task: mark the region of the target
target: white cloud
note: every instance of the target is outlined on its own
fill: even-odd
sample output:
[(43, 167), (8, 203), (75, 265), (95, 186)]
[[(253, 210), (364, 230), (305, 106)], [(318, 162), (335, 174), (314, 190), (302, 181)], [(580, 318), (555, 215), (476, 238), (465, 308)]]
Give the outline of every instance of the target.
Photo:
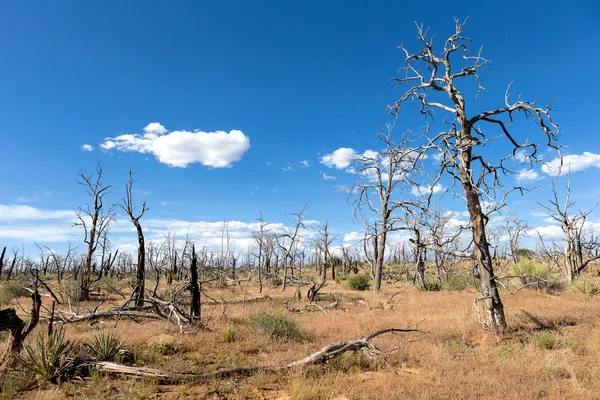
[(444, 187), (440, 184), (438, 183), (432, 186), (418, 185), (412, 187), (411, 189), (411, 193), (416, 196), (422, 196), (429, 195), (429, 193), (436, 194), (444, 190)]
[(563, 162), (561, 168), (561, 158), (556, 158), (549, 162), (542, 165), (542, 171), (549, 175), (556, 176), (561, 173), (574, 172), (581, 171), (591, 167), (596, 167), (600, 168), (600, 154), (597, 154), (589, 152), (584, 152), (580, 155), (575, 154), (562, 157)]
[(359, 156), (354, 149), (350, 148), (339, 148), (333, 152), (325, 155), (320, 158), (320, 162), (328, 167), (333, 168), (344, 169), (350, 166), (351, 163), (356, 160)]
[(167, 132), (167, 130), (161, 124), (156, 122), (157, 123), (151, 123), (147, 125), (144, 129), (144, 132), (148, 134), (163, 134)]
[(516, 178), (516, 180), (520, 182), (529, 182), (534, 181), (539, 179), (540, 177), (539, 173), (530, 169), (522, 169), (517, 173)]
[(444, 158), (444, 153), (440, 151), (438, 152), (436, 152), (431, 158), (437, 162), (441, 162)]
[(361, 241), (364, 239), (364, 235), (365, 234), (354, 231), (351, 232), (346, 234), (345, 233), (343, 240), (341, 240), (345, 243), (353, 244)]
[(323, 172), (322, 171), (322, 175), (325, 180), (336, 180), (336, 177), (334, 176), (330, 176), (326, 174)]
[(95, 149), (94, 148), (92, 145), (88, 144), (84, 144), (81, 146), (81, 150), (84, 151), (91, 152)]
[(184, 168), (190, 164), (198, 162), (205, 166), (217, 168), (229, 167), (233, 163), (240, 160), (244, 154), (250, 147), (250, 140), (241, 130), (233, 130), (228, 133), (223, 131), (210, 132), (194, 131), (174, 131), (168, 132), (160, 123), (152, 123), (144, 128), (144, 134), (126, 134), (111, 138), (107, 138), (100, 146), (106, 150), (114, 149), (126, 152), (152, 153), (161, 163), (174, 167), (180, 167)]
[(299, 162), (301, 166), (302, 165), (304, 167), (310, 167), (310, 163), (306, 160), (303, 160)]
[(292, 171), (294, 169), (290, 166), (286, 166), (281, 168), (284, 172)]
[(0, 204), (0, 221), (39, 220), (64, 219), (70, 219), (75, 217), (75, 212), (71, 210), (45, 210), (25, 205), (6, 205)]

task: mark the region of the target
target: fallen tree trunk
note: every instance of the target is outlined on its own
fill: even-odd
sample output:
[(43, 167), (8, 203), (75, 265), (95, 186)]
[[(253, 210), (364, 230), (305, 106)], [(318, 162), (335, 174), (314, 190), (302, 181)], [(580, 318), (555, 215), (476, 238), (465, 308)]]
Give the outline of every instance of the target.
[(130, 377), (151, 378), (157, 379), (162, 383), (193, 382), (203, 382), (218, 378), (227, 378), (235, 376), (250, 376), (260, 371), (265, 372), (273, 372), (282, 371), (294, 368), (303, 368), (311, 365), (323, 363), (336, 356), (345, 352), (365, 349), (376, 354), (384, 354), (396, 350), (403, 349), (410, 341), (401, 346), (392, 349), (384, 350), (380, 349), (370, 341), (376, 337), (388, 333), (397, 333), (422, 332), (419, 328), (419, 323), (405, 328), (390, 328), (381, 330), (362, 338), (351, 341), (344, 341), (331, 344), (312, 354), (300, 360), (292, 362), (283, 366), (245, 366), (214, 371), (200, 374), (180, 373), (144, 367), (134, 367), (112, 362), (105, 362), (85, 360), (76, 363), (77, 368), (85, 367), (110, 374)]

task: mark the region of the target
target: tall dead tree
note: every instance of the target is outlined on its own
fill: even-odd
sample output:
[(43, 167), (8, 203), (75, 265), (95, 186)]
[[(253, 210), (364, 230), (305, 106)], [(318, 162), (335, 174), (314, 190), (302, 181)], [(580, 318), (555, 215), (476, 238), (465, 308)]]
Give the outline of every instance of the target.
[[(479, 272), (481, 297), (476, 300), (483, 301), (485, 310), (484, 323), (489, 330), (500, 330), (506, 327), (503, 305), (499, 294), (486, 232), (487, 215), (482, 208), (482, 199), (496, 199), (500, 185), (499, 178), (503, 173), (510, 172), (503, 163), (508, 159), (514, 159), (518, 149), (527, 151), (528, 159), (535, 160), (538, 146), (528, 141), (532, 135), (520, 142), (509, 130), (515, 116), (520, 114), (536, 123), (542, 132), (547, 145), (555, 148), (560, 128), (553, 121), (551, 103), (544, 108), (536, 107), (533, 102), (522, 101), (520, 97), (514, 102), (509, 101), (509, 85), (504, 98), (505, 104), (499, 108), (471, 113), (467, 112), (467, 101), (463, 95), (464, 86), (459, 87), (459, 83), (467, 84), (470, 78), (476, 87), (475, 101), (480, 93), (486, 91), (479, 78), (479, 69), (491, 62), (481, 56), (481, 49), (473, 56), (467, 51), (471, 40), (463, 35), (465, 22), (455, 21), (455, 33), (448, 38), (439, 52), (434, 47), (433, 38), (428, 36), (428, 31), (421, 26), (417, 26), (418, 38), (422, 47), (417, 53), (411, 53), (402, 44), (400, 48), (406, 56), (404, 65), (399, 71), (401, 76), (393, 79), (399, 86), (408, 85), (406, 92), (388, 108), (393, 117), (399, 117), (402, 105), (415, 104), (425, 119), (428, 138), (427, 150), (435, 150), (441, 160), (438, 173), (448, 173), (452, 179), (462, 187), (470, 217), (474, 248), (474, 254)], [(496, 138), (496, 131), (507, 140), (512, 149), (512, 154), (493, 163), (493, 155), (487, 156), (483, 147)], [(434, 113), (439, 121), (444, 121), (444, 127), (434, 132)], [(504, 202), (509, 190), (504, 193), (500, 205)]]
[(82, 227), (84, 231), (84, 242), (87, 246), (83, 264), (78, 276), (79, 284), (79, 296), (80, 300), (89, 300), (90, 296), (90, 287), (93, 258), (101, 237), (109, 228), (110, 223), (114, 220), (113, 205), (105, 207), (104, 202), (104, 197), (114, 185), (106, 185), (103, 181), (103, 168), (99, 162), (96, 168), (96, 174), (87, 174), (81, 170), (79, 173), (80, 180), (77, 182), (84, 187), (87, 194), (92, 198), (92, 203), (79, 208), (76, 214), (78, 222), (73, 225)]
[(146, 259), (145, 252), (145, 241), (143, 231), (140, 220), (148, 209), (145, 202), (142, 203), (142, 208), (138, 214), (133, 204), (132, 193), (134, 180), (132, 171), (129, 169), (129, 178), (126, 187), (126, 196), (122, 201), (121, 208), (126, 212), (135, 228), (136, 229), (138, 244), (137, 270), (136, 275), (136, 285), (132, 295), (135, 299), (135, 303), (136, 307), (143, 307), (144, 303), (145, 283), (145, 263)]
[(4, 263), (4, 259), (6, 251), (6, 247), (4, 247), (0, 256), (0, 278), (1, 280)]
[(283, 275), (282, 290), (285, 290), (287, 284), (288, 272), (289, 267), (293, 266), (295, 258), (294, 250), (300, 237), (300, 231), (305, 228), (303, 220), (303, 215), (308, 202), (303, 204), (303, 205), (299, 213), (292, 214), (296, 217), (296, 221), (293, 233), (287, 233), (283, 234), (278, 237), (278, 245), (283, 253)]
[(600, 259), (600, 240), (586, 224), (588, 216), (595, 210), (598, 204), (586, 212), (580, 211), (574, 213), (572, 209), (576, 204), (570, 200), (571, 194), (570, 174), (568, 174), (565, 201), (561, 204), (553, 181), (552, 188), (553, 198), (549, 200), (550, 206), (539, 204), (550, 219), (560, 224), (563, 232), (565, 241), (563, 254), (564, 266), (561, 271), (567, 280), (572, 281), (579, 277), (581, 273), (590, 263)]
[(422, 168), (423, 155), (410, 147), (413, 136), (410, 132), (405, 133), (399, 142), (395, 143), (391, 138), (392, 126), (388, 124), (386, 132), (381, 133), (379, 137), (385, 146), (380, 152), (370, 151), (366, 152), (356, 160), (358, 169), (357, 183), (350, 187), (348, 197), (353, 197), (354, 215), (360, 214), (364, 216), (364, 212), (375, 214), (377, 219), (368, 236), (372, 237), (373, 252), (372, 261), (368, 261), (372, 264), (374, 284), (372, 288), (376, 291), (380, 290), (383, 272), (388, 233), (397, 229), (395, 224), (397, 220), (393, 217), (394, 213), (424, 207), (419, 202), (411, 199), (410, 193), (414, 178)]
[(196, 320), (200, 320), (201, 316), (201, 309), (200, 288), (198, 276), (197, 257), (195, 250), (195, 246), (193, 243), (191, 250), (190, 279), (191, 305), (190, 312), (190, 317)]
[(512, 261), (516, 264), (519, 260), (519, 256), (520, 242), (523, 237), (527, 236), (527, 232), (530, 228), (527, 222), (516, 217), (511, 218), (507, 218), (505, 222), (506, 233), (508, 238)]
[(331, 261), (330, 246), (337, 237), (336, 235), (332, 235), (329, 230), (328, 224), (327, 220), (323, 225), (318, 228), (318, 234), (317, 245), (323, 255), (322, 266), (322, 281), (327, 280), (327, 269), (330, 265), (331, 269), (331, 279), (334, 280), (336, 279), (335, 272), (335, 266)]

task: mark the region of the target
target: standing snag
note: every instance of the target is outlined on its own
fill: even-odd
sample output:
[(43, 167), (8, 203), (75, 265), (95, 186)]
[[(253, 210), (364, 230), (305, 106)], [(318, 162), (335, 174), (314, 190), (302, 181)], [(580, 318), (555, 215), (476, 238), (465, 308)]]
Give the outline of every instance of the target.
[(146, 206), (146, 202), (143, 202), (141, 211), (136, 215), (135, 207), (133, 205), (132, 194), (133, 182), (133, 175), (131, 169), (129, 172), (129, 179), (126, 188), (126, 197), (120, 206), (127, 214), (135, 227), (137, 235), (138, 243), (137, 271), (136, 276), (136, 286), (132, 295), (135, 300), (136, 307), (143, 307), (144, 303), (145, 279), (145, 242), (142, 227), (139, 221), (148, 209)]
[[(489, 213), (504, 207), (504, 199), (511, 191), (524, 189), (516, 187), (504, 192), (497, 206), (487, 213), (483, 202), (497, 202), (500, 189), (500, 175), (513, 172), (506, 167), (505, 162), (516, 157), (518, 151), (524, 152), (524, 159), (536, 161), (538, 145), (525, 138), (522, 142), (510, 130), (514, 117), (520, 114), (526, 119), (533, 120), (542, 132), (545, 143), (555, 149), (560, 127), (552, 120), (551, 102), (545, 108), (536, 107), (534, 102), (523, 101), (520, 97), (514, 102), (509, 101), (509, 86), (505, 94), (505, 105), (499, 108), (478, 112), (468, 112), (462, 85), (472, 80), (477, 90), (474, 100), (484, 89), (479, 78), (479, 69), (491, 62), (481, 56), (481, 49), (472, 57), (467, 50), (471, 40), (463, 35), (465, 22), (455, 21), (455, 33), (448, 38), (440, 52), (434, 49), (434, 43), (422, 26), (417, 26), (418, 39), (423, 47), (416, 53), (411, 53), (403, 46), (399, 46), (406, 56), (404, 65), (399, 71), (401, 76), (393, 79), (400, 86), (408, 86), (406, 92), (394, 103), (389, 106), (390, 113), (397, 118), (403, 105), (416, 104), (425, 120), (428, 139), (421, 152), (434, 151), (440, 161), (437, 176), (446, 174), (462, 188), (470, 217), (475, 257), (480, 278), (481, 301), (485, 304), (485, 324), (488, 329), (498, 330), (506, 327), (503, 305), (498, 291), (486, 228)], [(495, 161), (493, 155), (486, 154), (484, 146), (497, 139), (497, 135), (507, 140), (512, 152), (507, 156)], [(444, 127), (434, 132), (434, 114), (437, 121), (443, 121)]]
[(84, 231), (84, 241), (87, 247), (82, 267), (79, 272), (79, 300), (89, 300), (90, 296), (90, 290), (92, 266), (94, 254), (102, 236), (107, 232), (110, 224), (114, 220), (113, 205), (105, 207), (104, 202), (104, 197), (114, 185), (105, 185), (103, 182), (103, 167), (98, 163), (95, 175), (78, 172), (81, 179), (78, 183), (84, 187), (87, 193), (92, 199), (92, 207), (88, 205), (79, 208), (76, 214), (78, 221), (73, 225), (82, 227)]

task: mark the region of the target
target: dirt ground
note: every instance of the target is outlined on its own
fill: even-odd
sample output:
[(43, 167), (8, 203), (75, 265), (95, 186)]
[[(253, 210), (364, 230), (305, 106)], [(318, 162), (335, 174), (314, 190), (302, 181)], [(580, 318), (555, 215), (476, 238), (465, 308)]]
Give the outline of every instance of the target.
[[(332, 282), (321, 291), (329, 297), (321, 305), (337, 299), (338, 308), (293, 314), (285, 310), (283, 302), (293, 296), (296, 287), (291, 287), (284, 293), (279, 289), (266, 289), (259, 295), (257, 287), (248, 287), (247, 298), (270, 296), (262, 301), (243, 305), (203, 306), (203, 316), (209, 317), (208, 329), (179, 334), (176, 327), (163, 321), (144, 322), (122, 321), (116, 327), (113, 320), (90, 325), (85, 323), (69, 324), (66, 329), (67, 338), (87, 343), (101, 330), (114, 330), (135, 357), (135, 364), (177, 372), (205, 372), (222, 368), (246, 365), (282, 365), (302, 358), (331, 343), (363, 337), (381, 328), (402, 327), (419, 322), (423, 333), (391, 334), (375, 339), (377, 346), (384, 349), (408, 344), (403, 349), (377, 357), (363, 353), (336, 358), (328, 364), (277, 373), (259, 373), (250, 377), (218, 380), (205, 384), (162, 385), (150, 379), (124, 379), (97, 374), (86, 380), (77, 380), (57, 385), (15, 384), (12, 392), (5, 381), (2, 398), (42, 399), (46, 400), (70, 398), (110, 399), (465, 399), (600, 399), (600, 297), (570, 292), (551, 294), (534, 290), (523, 290), (514, 295), (503, 293), (509, 330), (501, 335), (482, 332), (473, 305), (476, 290), (423, 292), (405, 283), (386, 285), (380, 293), (348, 291), (341, 283)], [(250, 324), (250, 316), (259, 311), (285, 313), (298, 322), (305, 338), (300, 342), (280, 343), (260, 335)], [(242, 287), (233, 287), (208, 290), (212, 298), (241, 299)], [(156, 343), (169, 343), (169, 351), (156, 352)], [(407, 289), (390, 302), (389, 298), (402, 289)]]

